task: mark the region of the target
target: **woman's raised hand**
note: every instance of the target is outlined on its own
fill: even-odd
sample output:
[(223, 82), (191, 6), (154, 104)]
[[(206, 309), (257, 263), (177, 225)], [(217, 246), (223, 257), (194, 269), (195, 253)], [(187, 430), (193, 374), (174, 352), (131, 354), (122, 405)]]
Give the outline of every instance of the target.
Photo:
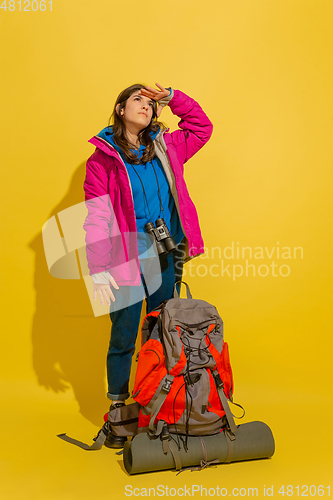
[[(164, 97), (168, 96), (169, 94), (169, 90), (163, 87), (157, 83), (154, 84), (161, 90), (158, 90), (148, 86), (145, 86), (145, 89), (141, 89), (141, 94), (152, 99), (156, 101), (158, 101)], [(163, 107), (164, 106), (159, 106), (157, 110), (157, 117), (159, 117), (162, 111)]]
[(113, 302), (116, 300), (111, 290), (111, 284), (114, 288), (119, 289), (119, 287), (116, 282), (112, 276), (110, 276), (110, 283), (108, 284), (99, 284), (93, 283), (94, 296), (94, 300), (98, 299), (97, 298), (97, 292), (99, 296), (101, 301), (101, 304), (104, 305), (104, 299), (109, 306), (110, 304), (110, 297)]

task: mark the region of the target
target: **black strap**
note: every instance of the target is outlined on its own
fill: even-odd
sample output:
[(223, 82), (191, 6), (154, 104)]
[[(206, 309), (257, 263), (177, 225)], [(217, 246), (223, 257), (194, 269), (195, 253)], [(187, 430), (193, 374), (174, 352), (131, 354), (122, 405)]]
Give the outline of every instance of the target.
[(125, 420), (118, 422), (111, 422), (111, 425), (114, 426), (122, 426), (133, 423), (138, 422), (138, 417), (135, 417), (127, 420)]
[[(154, 167), (153, 162), (152, 164), (152, 168), (153, 168), (156, 179), (158, 191), (159, 198), (160, 204), (160, 214), (159, 218), (163, 217), (163, 213), (164, 209), (163, 208), (161, 196), (159, 184), (155, 168)], [(139, 174), (135, 168), (133, 164), (131, 164), (132, 167), (139, 179), (142, 186), (143, 191), (147, 206), (149, 214), (150, 219), (153, 223), (151, 216), (151, 213), (150, 213), (148, 201), (145, 189), (141, 178)]]

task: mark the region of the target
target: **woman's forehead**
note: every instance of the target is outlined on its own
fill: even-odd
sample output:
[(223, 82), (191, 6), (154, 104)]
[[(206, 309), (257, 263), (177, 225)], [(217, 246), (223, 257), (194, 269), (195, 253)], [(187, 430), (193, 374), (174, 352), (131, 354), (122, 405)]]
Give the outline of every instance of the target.
[(138, 96), (142, 97), (151, 102), (154, 104), (156, 102), (152, 99), (142, 95), (141, 90), (142, 89), (137, 89), (139, 90), (134, 91), (131, 95), (130, 97), (135, 98), (133, 97)]

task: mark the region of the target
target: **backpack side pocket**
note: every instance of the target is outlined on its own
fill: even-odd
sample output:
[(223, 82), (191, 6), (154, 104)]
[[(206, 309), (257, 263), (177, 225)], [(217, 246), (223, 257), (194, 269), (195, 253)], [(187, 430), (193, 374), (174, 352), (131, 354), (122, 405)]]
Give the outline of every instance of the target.
[(160, 342), (154, 339), (149, 339), (140, 350), (137, 369), (133, 391), (133, 399), (143, 406), (147, 405), (154, 395), (163, 377), (166, 375), (167, 371), (165, 365), (165, 358), (162, 345)]
[(216, 367), (224, 385), (223, 389), (226, 396), (231, 402), (232, 400), (234, 388), (232, 370), (230, 362), (228, 343), (224, 342), (219, 362)]

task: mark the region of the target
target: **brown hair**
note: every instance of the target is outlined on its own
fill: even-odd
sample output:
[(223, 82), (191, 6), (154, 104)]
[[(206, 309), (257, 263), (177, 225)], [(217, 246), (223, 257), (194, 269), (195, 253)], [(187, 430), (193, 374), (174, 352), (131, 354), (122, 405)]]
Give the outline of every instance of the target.
[[(138, 138), (145, 147), (142, 157), (139, 160), (136, 154), (130, 151), (134, 146), (129, 142), (126, 136), (126, 129), (123, 119), (120, 114), (121, 109), (125, 108), (127, 100), (134, 92), (145, 88), (145, 86), (141, 84), (134, 84), (122, 91), (117, 98), (115, 103), (114, 108), (109, 120), (108, 126), (110, 127), (113, 120), (113, 137), (114, 141), (122, 150), (127, 161), (134, 164), (145, 163), (152, 160), (155, 155), (155, 150), (153, 140), (150, 134), (150, 131), (156, 132), (159, 128), (166, 129), (166, 126), (161, 122), (157, 120), (156, 109), (157, 111), (157, 103), (154, 102), (152, 119), (147, 127), (140, 131)], [(119, 114), (117, 113), (116, 108), (119, 103)]]

